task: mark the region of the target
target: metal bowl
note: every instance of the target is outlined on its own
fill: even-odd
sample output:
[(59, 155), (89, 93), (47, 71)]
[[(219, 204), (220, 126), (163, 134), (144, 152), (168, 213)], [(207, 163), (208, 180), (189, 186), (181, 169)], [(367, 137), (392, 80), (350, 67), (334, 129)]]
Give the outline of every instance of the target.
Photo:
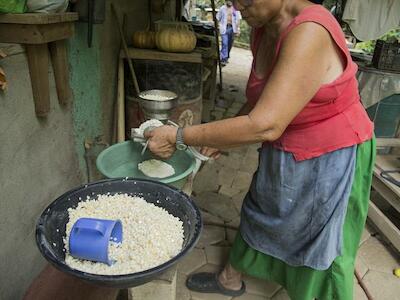
[[(154, 279), (167, 270), (181, 259), (194, 248), (200, 236), (202, 225), (202, 221), (200, 212), (190, 197), (181, 191), (175, 188), (162, 183), (148, 180), (131, 178), (123, 179), (109, 179), (88, 184), (69, 191), (64, 194), (57, 199), (46, 208), (38, 220), (36, 227), (36, 241), (39, 249), (43, 256), (58, 269), (66, 273), (98, 285), (120, 288), (132, 287), (141, 285)], [(109, 193), (113, 194), (120, 193), (143, 196), (146, 201), (155, 205), (163, 208), (169, 213), (177, 217), (183, 222), (184, 236), (183, 246), (181, 252), (166, 262), (156, 267), (150, 269), (135, 273), (120, 275), (101, 275), (88, 273), (71, 268), (65, 262), (65, 257), (63, 237), (65, 236), (66, 225), (69, 220), (68, 209), (77, 207), (78, 203), (85, 200), (87, 197), (94, 198), (99, 194)]]
[(145, 114), (146, 118), (150, 119), (167, 120), (169, 119), (171, 110), (178, 105), (178, 96), (173, 92), (166, 90), (160, 90), (154, 89), (150, 90), (144, 91), (139, 94), (139, 103)]

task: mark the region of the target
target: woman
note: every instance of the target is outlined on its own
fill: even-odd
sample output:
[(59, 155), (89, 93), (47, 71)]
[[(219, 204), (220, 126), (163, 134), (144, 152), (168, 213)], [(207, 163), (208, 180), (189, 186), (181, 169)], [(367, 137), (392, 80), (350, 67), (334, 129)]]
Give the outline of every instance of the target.
[[(311, 300), (352, 299), (354, 260), (367, 215), (369, 196), (375, 152), (373, 126), (361, 104), (355, 76), (357, 68), (352, 61), (340, 26), (328, 11), (322, 7), (305, 0), (237, 0), (234, 4), (253, 30), (252, 38), (253, 64), (247, 87), (248, 104), (242, 111), (242, 116), (221, 121), (180, 129), (164, 126), (149, 132), (149, 148), (160, 157), (168, 158), (177, 147), (181, 150), (186, 145), (213, 147), (217, 149), (261, 142), (259, 166), (242, 207), (240, 229), (231, 251), (229, 262), (220, 274), (201, 273), (190, 276), (187, 282), (189, 288), (196, 291), (238, 296), (244, 292), (245, 286), (241, 279), (241, 273), (246, 273), (256, 277), (277, 282), (285, 288), (292, 299), (301, 300)], [(207, 154), (216, 156), (218, 151), (207, 148)]]

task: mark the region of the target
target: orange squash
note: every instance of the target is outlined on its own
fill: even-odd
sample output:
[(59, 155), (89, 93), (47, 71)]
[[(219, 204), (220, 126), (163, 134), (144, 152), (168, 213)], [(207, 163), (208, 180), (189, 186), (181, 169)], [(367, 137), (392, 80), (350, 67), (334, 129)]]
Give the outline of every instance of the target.
[(141, 48), (148, 49), (156, 48), (156, 41), (155, 43), (156, 34), (155, 32), (145, 30), (147, 31), (138, 31), (134, 32), (132, 38), (133, 46), (137, 48)]
[(185, 28), (171, 27), (167, 27), (162, 29), (156, 33), (156, 44), (158, 49), (167, 52), (192, 52), (196, 45), (196, 36), (193, 31), (189, 30)]

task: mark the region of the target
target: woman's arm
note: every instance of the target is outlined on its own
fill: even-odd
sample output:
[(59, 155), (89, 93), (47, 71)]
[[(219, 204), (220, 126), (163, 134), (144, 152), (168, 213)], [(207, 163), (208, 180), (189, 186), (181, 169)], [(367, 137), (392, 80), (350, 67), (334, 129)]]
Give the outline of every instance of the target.
[[(290, 123), (316, 93), (320, 87), (329, 69), (332, 56), (330, 35), (323, 27), (314, 23), (304, 23), (292, 30), (283, 43), (278, 60), (259, 100), (255, 107), (246, 115), (233, 118), (185, 128), (184, 133), (184, 140), (186, 144), (196, 146), (206, 146), (218, 148), (224, 148), (236, 145), (272, 141), (278, 139)], [(150, 133), (151, 140), (149, 144), (150, 149), (156, 153), (158, 147), (166, 143), (175, 143), (176, 135), (176, 129), (167, 127), (160, 127)]]

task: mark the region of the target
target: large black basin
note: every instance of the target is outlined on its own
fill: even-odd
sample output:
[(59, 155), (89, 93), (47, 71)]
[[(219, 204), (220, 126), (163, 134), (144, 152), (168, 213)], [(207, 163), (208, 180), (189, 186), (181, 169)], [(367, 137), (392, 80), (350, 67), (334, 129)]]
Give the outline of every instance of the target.
[[(137, 179), (109, 179), (82, 186), (67, 192), (50, 204), (44, 211), (37, 222), (36, 233), (36, 241), (39, 249), (43, 256), (59, 270), (99, 285), (121, 288), (134, 287), (145, 283), (152, 280), (159, 275), (164, 272), (190, 251), (195, 245), (199, 238), (202, 226), (202, 222), (200, 212), (188, 195), (175, 188), (159, 182)], [(74, 208), (88, 196), (94, 198), (99, 194), (109, 193), (126, 193), (141, 196), (147, 201), (163, 208), (183, 222), (184, 232), (184, 241), (182, 251), (175, 257), (161, 265), (151, 269), (141, 272), (123, 275), (99, 275), (87, 273), (70, 268), (65, 262), (65, 256), (63, 239), (68, 221), (68, 214), (67, 209), (71, 207)]]

